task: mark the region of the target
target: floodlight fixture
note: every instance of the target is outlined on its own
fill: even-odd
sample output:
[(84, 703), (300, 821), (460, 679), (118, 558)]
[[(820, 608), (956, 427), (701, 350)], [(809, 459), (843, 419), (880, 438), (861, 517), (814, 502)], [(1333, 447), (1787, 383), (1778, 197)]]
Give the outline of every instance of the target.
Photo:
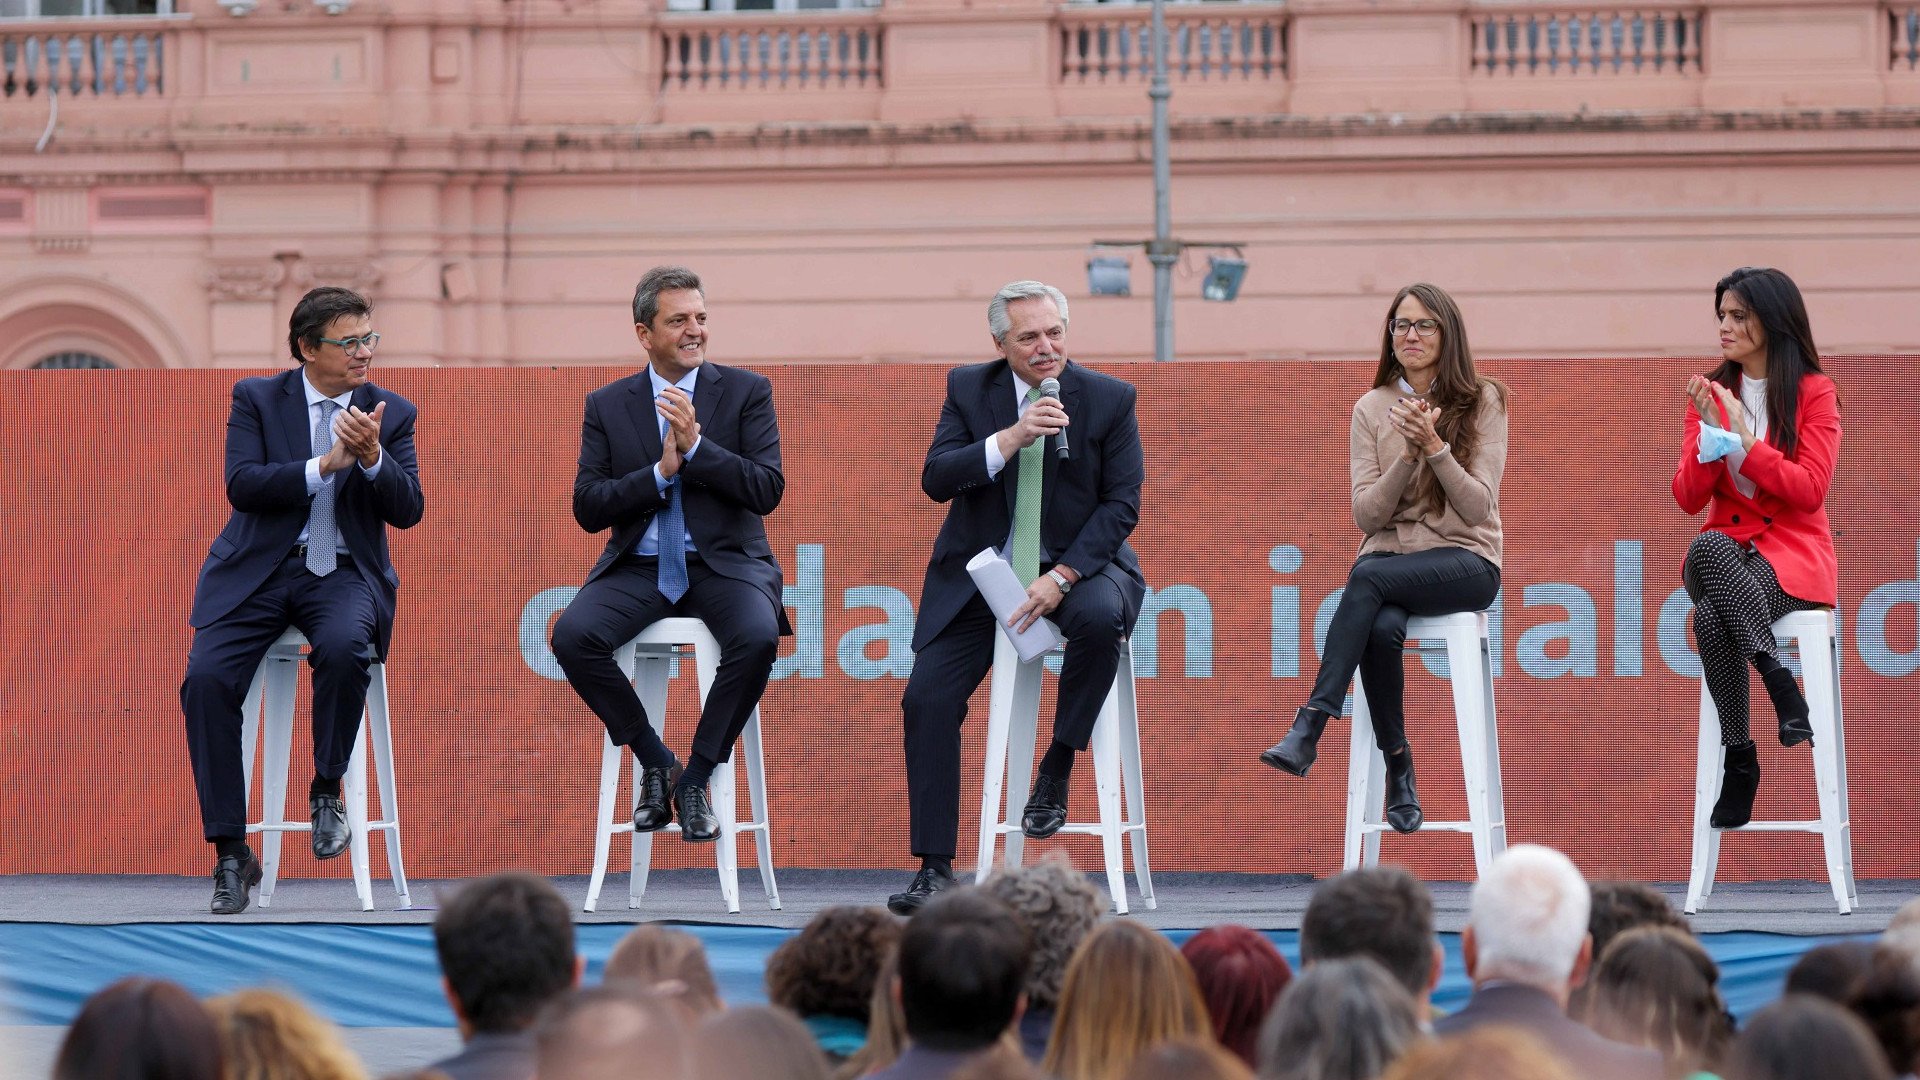
[(1207, 274), (1202, 287), (1202, 298), (1207, 301), (1230, 302), (1236, 299), (1247, 270), (1247, 264), (1236, 249), (1234, 255), (1228, 256), (1219, 255), (1209, 256)]
[(1130, 260), (1124, 256), (1104, 255), (1090, 255), (1087, 262), (1088, 286), (1090, 295), (1129, 297), (1131, 293), (1130, 284)]

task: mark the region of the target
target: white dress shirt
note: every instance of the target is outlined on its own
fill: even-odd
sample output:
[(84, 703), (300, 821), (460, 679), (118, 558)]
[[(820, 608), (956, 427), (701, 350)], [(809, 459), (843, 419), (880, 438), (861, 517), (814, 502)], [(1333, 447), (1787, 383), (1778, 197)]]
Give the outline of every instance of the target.
[[(323, 394), (311, 383), (303, 366), (301, 381), (307, 404), (308, 420), (307, 427), (310, 447), (313, 431), (322, 418), (321, 402), (331, 400), (338, 408), (338, 413), (344, 413), (350, 404), (351, 390), (332, 398)], [(320, 471), (321, 456), (307, 460), (305, 472), (307, 495), (316, 496), (324, 485), (334, 483), (336, 474), (323, 477)], [(386, 462), (386, 453), (382, 446), (380, 457), (371, 468), (356, 464), (369, 479), (373, 479)], [(344, 532), (337, 528), (338, 505), (336, 501), (336, 525), (337, 551), (344, 552), (348, 550), (344, 538)], [(308, 528), (303, 525), (298, 542), (303, 544), (308, 541)]]
[[(687, 394), (690, 400), (693, 396), (700, 368), (696, 367), (676, 383), (669, 384), (650, 363), (647, 367), (654, 399), (658, 400), (670, 385), (676, 386)], [(645, 556), (657, 556), (659, 551), (658, 536), (660, 514), (656, 512), (635, 548), (635, 554)], [(652, 470), (658, 491), (665, 496), (670, 485), (679, 479), (678, 474), (671, 479), (664, 476), (657, 462)], [(682, 467), (696, 455), (703, 437), (698, 435), (693, 444), (682, 457)], [(658, 417), (663, 447), (668, 436), (668, 425), (665, 417)], [(689, 529), (684, 550), (691, 555), (696, 549)]]

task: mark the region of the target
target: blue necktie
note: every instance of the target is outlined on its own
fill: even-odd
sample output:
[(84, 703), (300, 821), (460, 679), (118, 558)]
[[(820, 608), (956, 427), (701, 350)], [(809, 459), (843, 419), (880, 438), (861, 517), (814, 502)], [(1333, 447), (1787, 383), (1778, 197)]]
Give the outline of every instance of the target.
[[(689, 586), (686, 559), (686, 532), (680, 475), (676, 474), (669, 482), (667, 506), (658, 515), (658, 546), (657, 583), (660, 591), (671, 603), (676, 603), (687, 593)], [(662, 442), (674, 436), (663, 421), (662, 428)]]
[[(337, 531), (334, 513), (335, 500), (338, 484), (335, 476), (324, 477), (311, 506), (308, 531), (307, 568), (317, 576), (326, 576), (337, 568)], [(315, 457), (324, 457), (334, 445), (330, 422), (339, 406), (331, 400), (322, 400), (321, 417), (313, 432), (312, 450)]]

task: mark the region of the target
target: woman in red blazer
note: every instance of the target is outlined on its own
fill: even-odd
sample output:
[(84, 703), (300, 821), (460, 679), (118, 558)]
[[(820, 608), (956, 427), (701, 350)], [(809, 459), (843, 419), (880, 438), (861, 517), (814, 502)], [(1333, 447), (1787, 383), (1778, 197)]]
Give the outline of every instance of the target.
[(1838, 396), (1832, 381), (1822, 373), (1801, 294), (1789, 276), (1773, 268), (1740, 268), (1716, 285), (1716, 307), (1723, 361), (1711, 374), (1690, 379), (1683, 451), (1671, 486), (1677, 502), (1687, 514), (1709, 511), (1701, 532), (1689, 547), (1683, 568), (1684, 585), (1695, 604), (1694, 630), (1709, 692), (1719, 712), (1726, 754), (1725, 781), (1710, 821), (1716, 829), (1748, 823), (1761, 774), (1748, 724), (1749, 664), (1759, 672), (1777, 714), (1781, 744), (1789, 747), (1812, 739), (1807, 703), (1791, 672), (1780, 663), (1770, 624), (1790, 611), (1833, 606), (1837, 599), (1837, 561), (1824, 505), (1841, 437)]

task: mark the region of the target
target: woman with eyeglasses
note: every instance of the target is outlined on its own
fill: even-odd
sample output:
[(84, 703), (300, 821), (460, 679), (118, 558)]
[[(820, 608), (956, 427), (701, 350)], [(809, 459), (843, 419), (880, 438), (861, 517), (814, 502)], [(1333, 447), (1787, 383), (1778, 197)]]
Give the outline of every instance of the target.
[(1715, 829), (1748, 824), (1761, 773), (1749, 732), (1749, 667), (1758, 671), (1778, 718), (1778, 740), (1789, 747), (1812, 739), (1808, 705), (1793, 675), (1779, 661), (1771, 624), (1790, 611), (1833, 606), (1837, 600), (1837, 559), (1824, 506), (1841, 438), (1838, 392), (1822, 371), (1802, 296), (1793, 281), (1778, 269), (1746, 267), (1730, 272), (1714, 288), (1722, 361), (1710, 374), (1689, 379), (1683, 448), (1671, 488), (1678, 504), (1689, 516), (1707, 509), (1707, 521), (1689, 547), (1681, 574), (1694, 605), (1693, 628), (1709, 694), (1718, 710), (1726, 754), (1723, 788), (1710, 817)]
[(1352, 514), (1365, 538), (1327, 632), (1323, 657), (1310, 698), (1281, 742), (1261, 754), (1261, 761), (1297, 776), (1306, 776), (1317, 755), (1317, 744), (1328, 721), (1339, 714), (1356, 669), (1369, 702), (1378, 747), (1386, 758), (1386, 822), (1401, 833), (1415, 832), (1423, 821), (1403, 716), (1403, 648), (1408, 618), (1482, 610), (1491, 605), (1499, 588), (1502, 538), (1498, 499), (1507, 450), (1507, 387), (1475, 371), (1460, 310), (1446, 291), (1420, 282), (1401, 289), (1388, 309), (1373, 387), (1353, 408), (1351, 431)]

